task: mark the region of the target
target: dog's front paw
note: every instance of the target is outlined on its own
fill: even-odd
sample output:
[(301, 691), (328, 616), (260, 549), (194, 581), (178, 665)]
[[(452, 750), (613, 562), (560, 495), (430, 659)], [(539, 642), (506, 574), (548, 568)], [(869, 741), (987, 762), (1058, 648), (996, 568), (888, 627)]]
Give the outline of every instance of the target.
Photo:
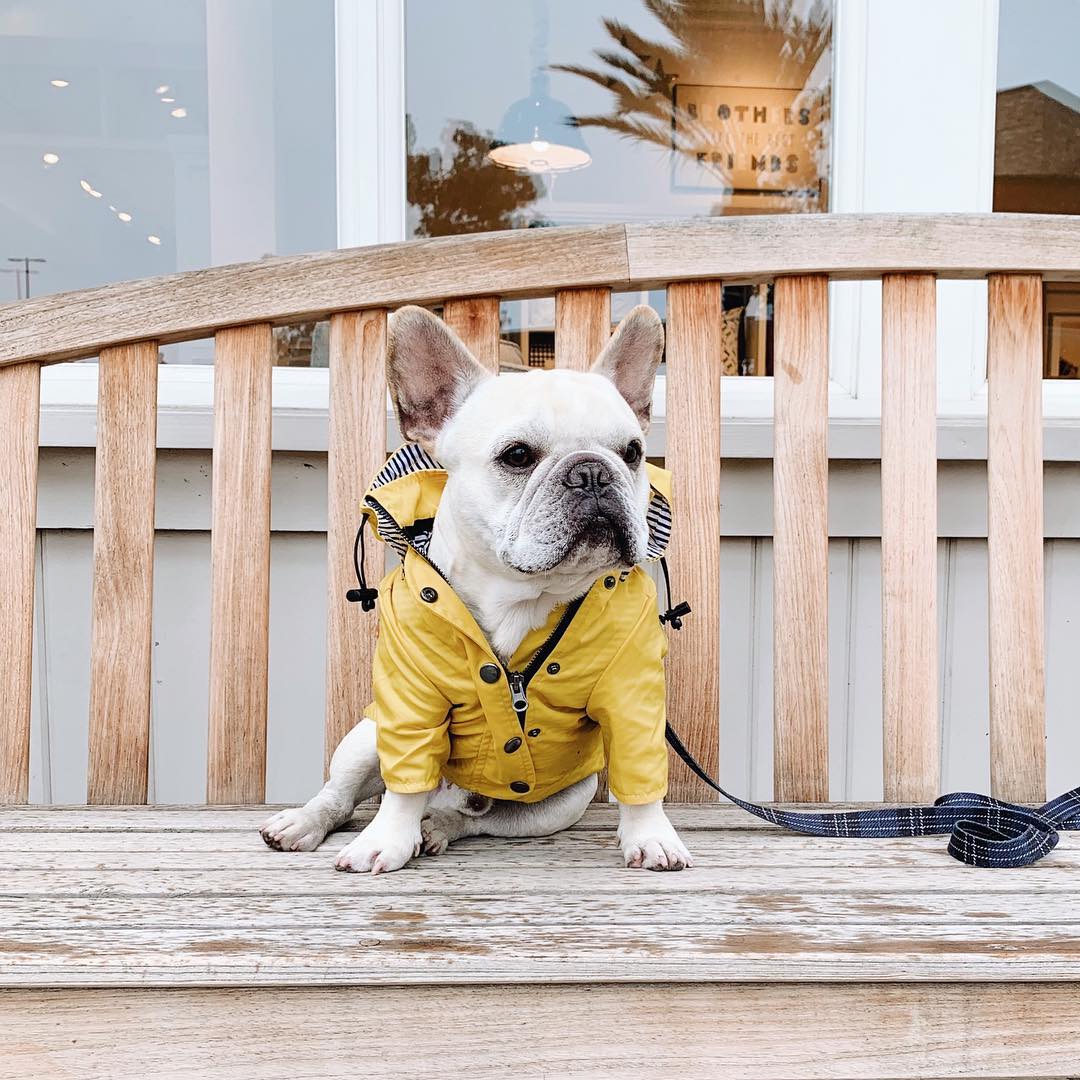
[(657, 871), (676, 871), (693, 866), (693, 858), (672, 826), (665, 822), (663, 826), (648, 831), (620, 830), (619, 840), (626, 867), (647, 869)]
[(364, 873), (380, 874), (400, 869), (413, 857), (419, 854), (421, 846), (420, 830), (403, 829), (396, 823), (389, 824), (381, 822), (376, 818), (351, 842), (338, 854), (335, 864), (336, 870)]
[(326, 837), (326, 825), (318, 816), (303, 808), (292, 808), (278, 812), (263, 825), (260, 831), (263, 840), (271, 848), (278, 851), (311, 851), (316, 849)]

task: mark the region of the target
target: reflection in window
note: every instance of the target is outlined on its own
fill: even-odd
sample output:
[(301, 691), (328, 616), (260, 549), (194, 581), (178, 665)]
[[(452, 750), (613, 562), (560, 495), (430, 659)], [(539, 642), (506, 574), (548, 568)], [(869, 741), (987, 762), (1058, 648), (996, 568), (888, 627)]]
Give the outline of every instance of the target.
[[(1000, 17), (993, 210), (997, 211), (1080, 214), (1080, 64), (1075, 44), (1080, 40), (1080, 5), (1071, 0), (1001, 0)], [(1080, 283), (1054, 282), (1045, 285), (1045, 378), (1080, 379)]]
[[(510, 4), (494, 0), (448, 5), (435, 0), (406, 0), (407, 220), (410, 237), (508, 229), (739, 214), (822, 212), (828, 210), (830, 138), (832, 3), (815, 0), (584, 0), (571, 4), (540, 0)], [(725, 374), (771, 373), (771, 290), (766, 287), (725, 288)], [(531, 301), (502, 308), (506, 361), (541, 367), (554, 358), (553, 302)], [(458, 76), (446, 79), (445, 56), (454, 55)], [(650, 301), (662, 310), (663, 294), (651, 294)]]
[[(334, 71), (334, 6), (331, 0), (197, 3), (168, 0), (0, 0), (0, 139), (0, 190), (3, 194), (0, 270), (0, 301), (77, 289), (105, 283), (336, 246)], [(166, 362), (211, 362), (212, 349), (207, 342), (165, 346)]]

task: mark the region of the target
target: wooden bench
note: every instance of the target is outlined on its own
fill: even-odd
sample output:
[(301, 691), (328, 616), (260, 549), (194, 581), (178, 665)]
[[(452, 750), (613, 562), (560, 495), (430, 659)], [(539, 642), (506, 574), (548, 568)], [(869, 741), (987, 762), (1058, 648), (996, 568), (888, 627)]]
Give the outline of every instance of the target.
[[(989, 278), (989, 522), (991, 790), (1008, 799), (1038, 803), (1045, 797), (1041, 378), (1043, 278), (1080, 279), (1080, 218), (997, 216), (751, 218), (501, 233), (261, 261), (27, 301), (0, 309), (0, 802), (0, 1077), (541, 1075), (762, 1077), (1064, 1077), (1080, 1070), (1080, 844), (1069, 835), (1043, 863), (1018, 871), (970, 870), (946, 856), (944, 840), (829, 840), (790, 836), (715, 801), (680, 765), (672, 777), (672, 815), (698, 859), (693, 871), (665, 876), (621, 869), (610, 806), (596, 805), (565, 835), (520, 842), (475, 839), (383, 878), (334, 873), (330, 858), (344, 834), (310, 855), (269, 852), (255, 831), (265, 815), (272, 325), (330, 315), (328, 754), (366, 703), (375, 623), (344, 600), (360, 494), (387, 451), (383, 355), (387, 311), (403, 303), (444, 304), (444, 315), (487, 365), (497, 366), (500, 299), (556, 295), (556, 361), (583, 367), (610, 333), (610, 289), (667, 288), (667, 463), (676, 477), (673, 555), (678, 594), (695, 607), (669, 655), (670, 715), (695, 754), (713, 770), (718, 764), (721, 283), (775, 280), (775, 798), (788, 803), (826, 803), (828, 281), (882, 279), (882, 541), (884, 790), (889, 803), (932, 800), (939, 788), (936, 622), (935, 278)], [(147, 808), (151, 635), (158, 344), (216, 335), (208, 806)], [(48, 362), (100, 356), (87, 806), (27, 807), (40, 367)], [(372, 575), (383, 554), (369, 544)]]

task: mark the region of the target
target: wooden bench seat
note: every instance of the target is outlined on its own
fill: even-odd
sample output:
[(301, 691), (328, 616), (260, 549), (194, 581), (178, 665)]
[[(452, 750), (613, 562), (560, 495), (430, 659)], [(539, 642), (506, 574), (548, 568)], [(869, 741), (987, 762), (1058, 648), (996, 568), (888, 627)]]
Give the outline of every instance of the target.
[[(350, 836), (336, 833), (317, 853), (270, 852), (256, 834), (266, 808), (9, 808), (0, 813), (0, 923), (4, 928), (0, 974), (0, 1076), (61, 1075), (76, 1047), (110, 1077), (127, 1076), (123, 1062), (147, 1064), (131, 1046), (201, 1030), (201, 1054), (237, 1054), (231, 1075), (244, 1076), (261, 1061), (296, 1062), (300, 1038), (309, 1064), (326, 1059), (331, 1070), (264, 1075), (403, 1075), (466, 1064), (467, 1048), (484, 1039), (486, 1075), (507, 1075), (546, 1051), (552, 1075), (870, 1076), (1057, 1075), (1051, 1065), (1080, 1059), (1080, 838), (1067, 834), (1054, 854), (1033, 868), (995, 873), (966, 868), (945, 854), (944, 839), (828, 840), (787, 835), (725, 805), (681, 805), (671, 811), (700, 864), (678, 875), (623, 870), (614, 841), (615, 808), (597, 804), (568, 833), (537, 840), (471, 839), (395, 874), (376, 877), (335, 872), (330, 857)], [(964, 1048), (942, 1037), (959, 1011), (979, 1027), (979, 1039)], [(917, 1031), (936, 1047), (936, 1073), (926, 1073), (911, 1053)], [(374, 1073), (349, 1071), (371, 1040), (385, 1049)], [(393, 1007), (416, 1014), (408, 1032), (391, 1035)], [(779, 1059), (759, 1055), (769, 1032), (782, 1042)], [(74, 1010), (73, 1044), (59, 1034), (64, 1011)], [(675, 1016), (680, 1045), (665, 1046), (665, 1024)], [(554, 1024), (577, 1034), (563, 1045), (549, 1041)], [(1027, 1047), (1029, 1071), (1016, 1071), (1017, 1039)], [(183, 996), (144, 993), (162, 987), (203, 989)], [(1025, 988), (1024, 1006), (1005, 983), (1051, 983)], [(128, 1033), (116, 1050), (115, 1023)], [(534, 1021), (549, 1040), (528, 1035)]]

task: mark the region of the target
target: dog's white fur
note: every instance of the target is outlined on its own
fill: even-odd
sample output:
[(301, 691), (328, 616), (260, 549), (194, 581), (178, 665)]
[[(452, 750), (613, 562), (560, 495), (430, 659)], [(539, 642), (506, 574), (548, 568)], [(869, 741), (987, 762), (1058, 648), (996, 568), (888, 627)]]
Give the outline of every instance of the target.
[[(623, 322), (591, 372), (541, 371), (500, 379), (490, 378), (449, 331), (424, 311), (410, 307), (391, 318), (388, 375), (404, 436), (423, 442), (446, 468), (448, 476), (434, 524), (429, 554), (477, 620), (497, 654), (506, 660), (529, 631), (543, 624), (554, 606), (581, 595), (604, 569), (639, 562), (646, 550), (648, 483), (643, 465), (628, 466), (618, 451), (647, 430), (653, 378), (663, 344), (659, 320), (649, 308), (637, 308)], [(421, 852), (438, 855), (453, 841), (468, 835), (541, 836), (565, 829), (581, 817), (596, 791), (595, 775), (537, 803), (502, 802), (476, 796), (444, 782), (433, 792), (410, 794), (386, 792), (379, 773), (374, 723), (364, 718), (334, 751), (327, 785), (303, 807), (279, 812), (262, 827), (264, 840), (278, 850), (312, 850), (349, 817), (359, 801), (384, 791), (376, 818), (336, 857), (337, 869), (376, 873), (397, 870)], [(561, 479), (578, 458), (606, 464), (623, 518), (624, 550), (603, 543), (570, 545), (571, 493)], [(658, 801), (644, 805), (620, 805), (618, 837), (627, 866), (674, 871), (693, 862)], [(501, 447), (519, 440), (540, 449), (536, 466), (519, 478), (492, 464)]]

